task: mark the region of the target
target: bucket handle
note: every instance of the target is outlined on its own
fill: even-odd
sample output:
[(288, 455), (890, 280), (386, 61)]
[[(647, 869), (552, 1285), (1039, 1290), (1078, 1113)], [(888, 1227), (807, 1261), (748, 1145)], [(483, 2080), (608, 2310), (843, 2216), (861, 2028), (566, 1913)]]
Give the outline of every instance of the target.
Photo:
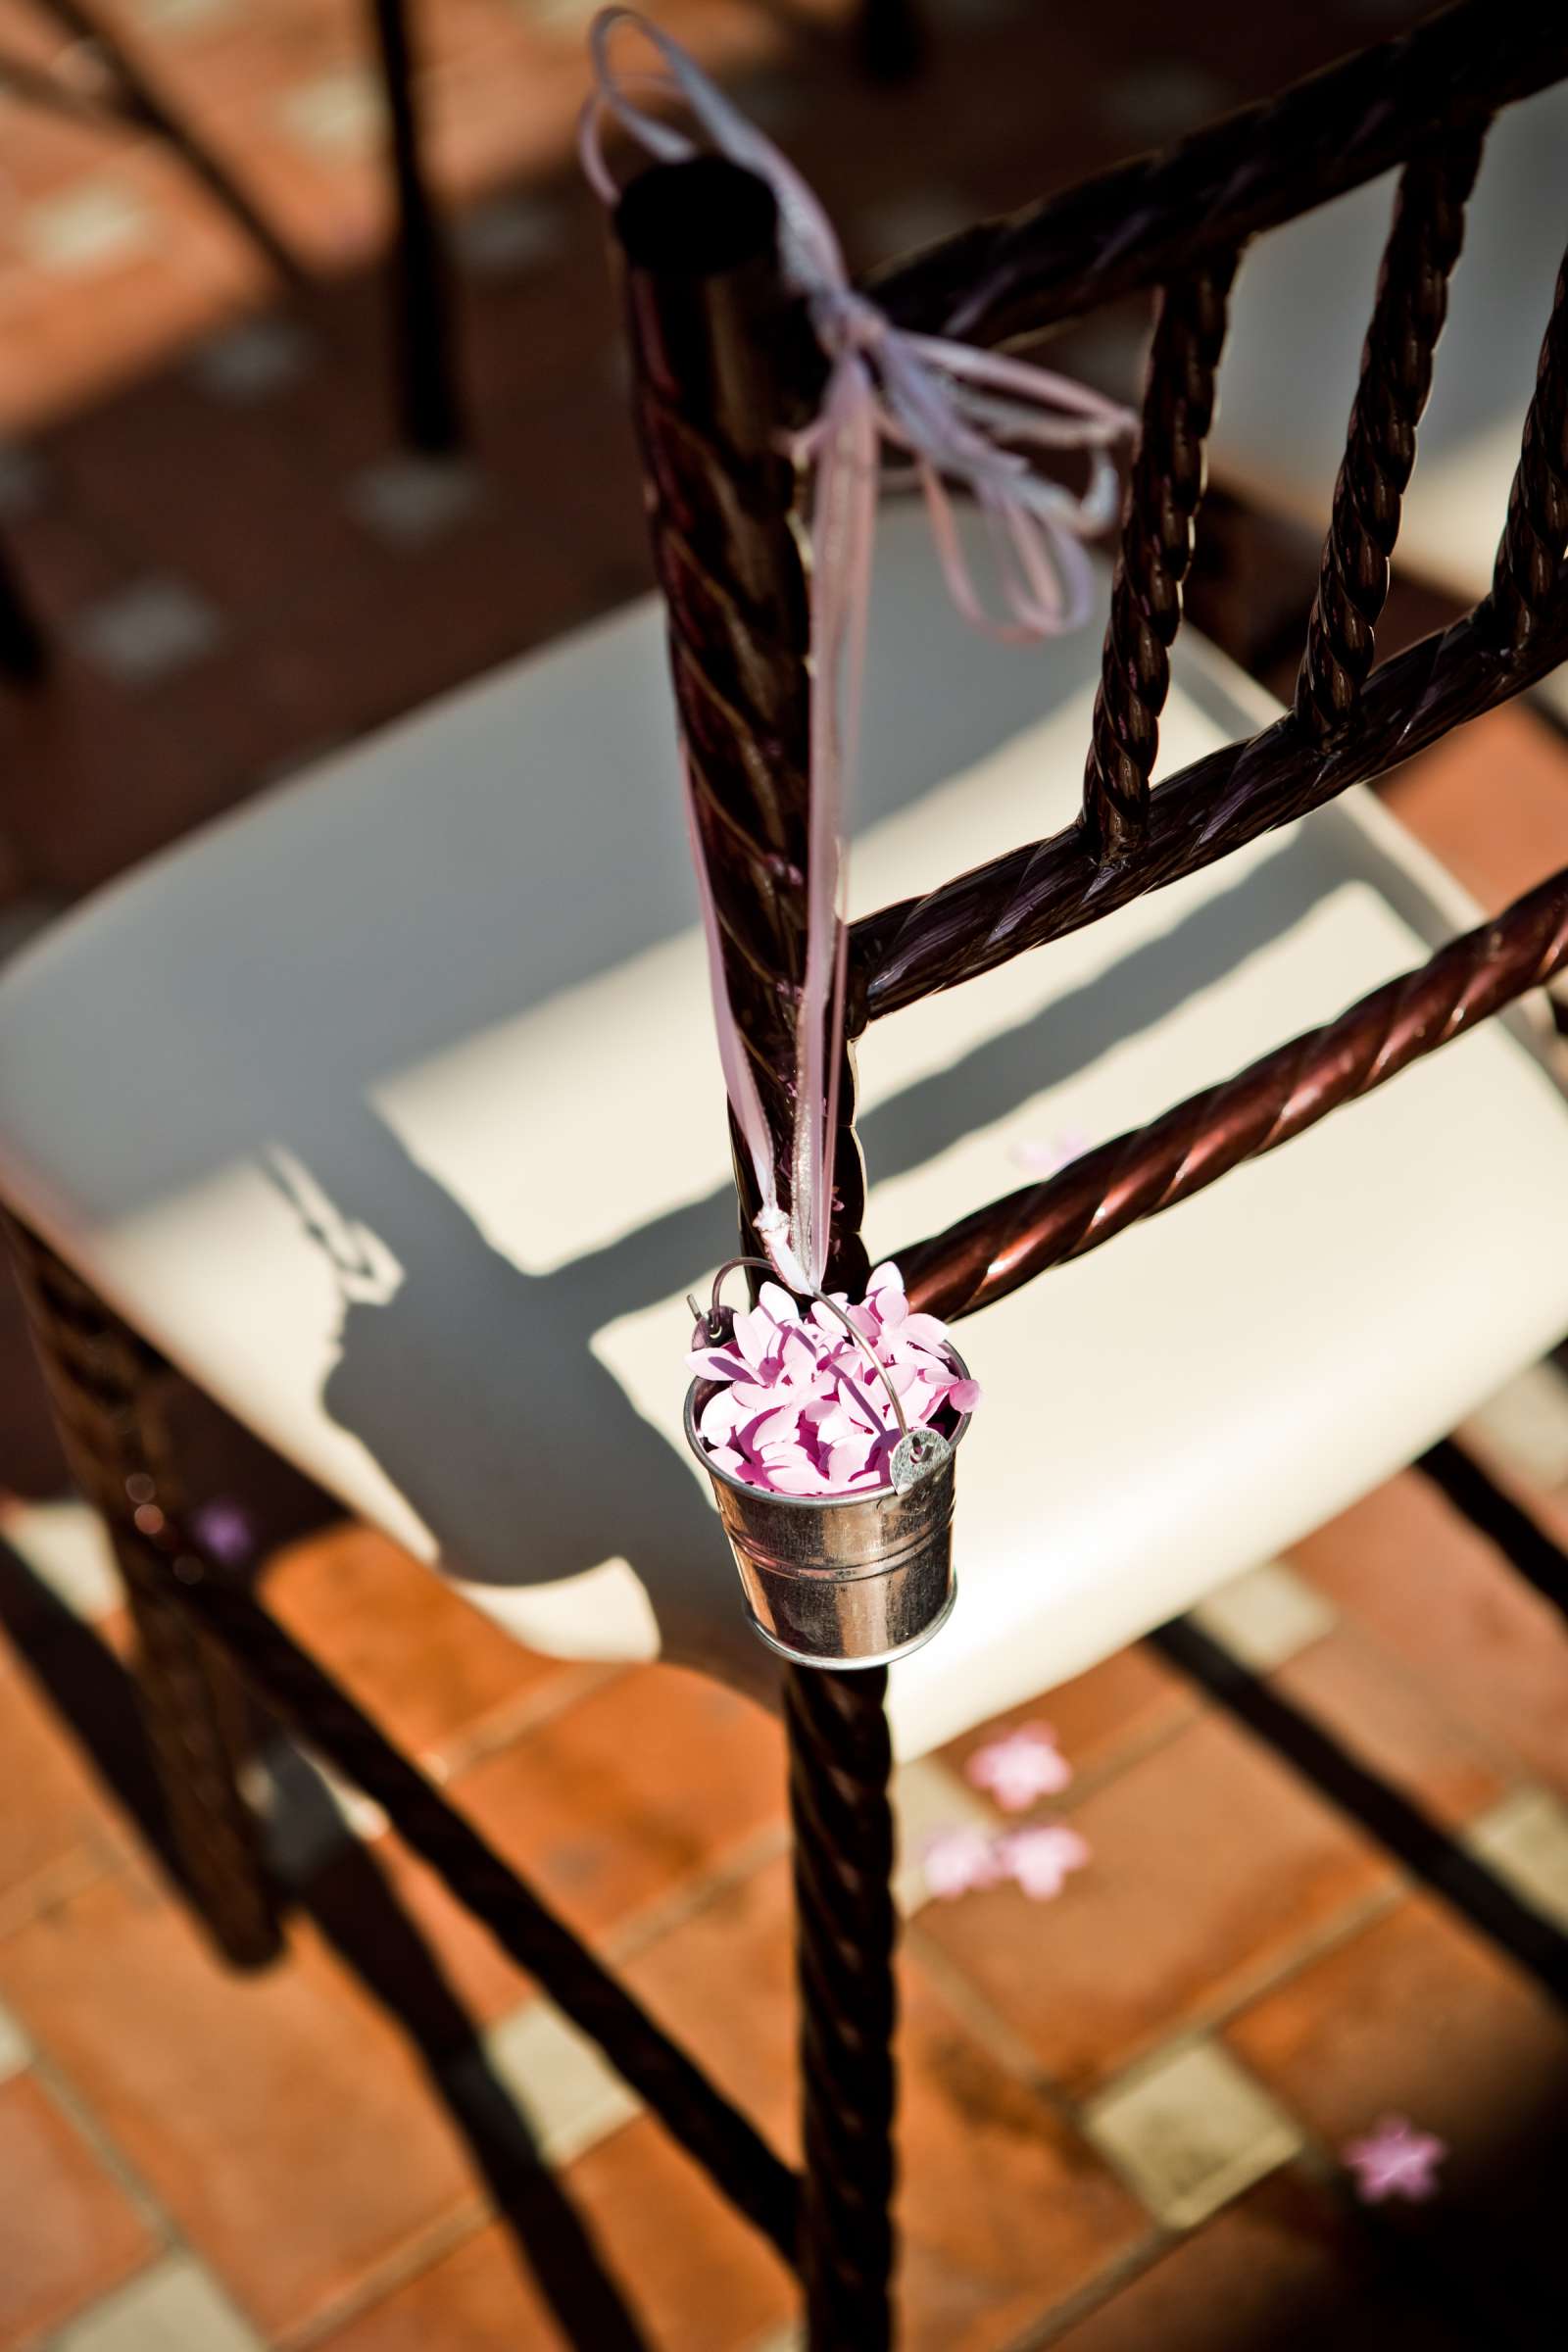
[[(840, 1322), (869, 1361), (885, 1388), (901, 1434), (890, 1466), (892, 1488), (901, 1495), (939, 1466), (951, 1450), (940, 1432), (921, 1426), (911, 1431), (888, 1368), (844, 1309), (821, 1292), (811, 1293), (812, 1302), (821, 1304)], [(721, 1296), (723, 1282), (731, 1272), (743, 1267), (757, 1268), (776, 1281), (776, 1271), (767, 1259), (744, 1254), (725, 1261), (714, 1275), (710, 1305), (706, 1312), (690, 1293), (686, 1302), (713, 1345), (722, 1340)]]

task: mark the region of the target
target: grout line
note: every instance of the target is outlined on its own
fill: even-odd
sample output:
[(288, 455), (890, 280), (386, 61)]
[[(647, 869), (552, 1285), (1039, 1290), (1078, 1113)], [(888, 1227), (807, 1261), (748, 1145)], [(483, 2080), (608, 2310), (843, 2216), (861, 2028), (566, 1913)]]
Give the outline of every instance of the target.
[(353, 2283), (332, 2296), (307, 2318), (276, 2332), (270, 2340), (272, 2352), (303, 2352), (431, 2270), (499, 2218), (490, 2198), (474, 2195), (455, 2210), (416, 2229), (403, 2244), (370, 2266)]
[(732, 1851), (727, 1860), (694, 1882), (659, 1897), (629, 1920), (620, 1922), (604, 1939), (598, 1955), (606, 1966), (623, 1966), (675, 1928), (712, 1908), (790, 1847), (789, 1824), (781, 1820), (765, 1826)]
[(1043, 2066), (1029, 2045), (961, 1968), (941, 1946), (925, 1936), (916, 1922), (906, 1923), (901, 1942), (934, 1983), (943, 1999), (1005, 2072), (1042, 2100), (1079, 2138), (1083, 2137), (1076, 2105), (1068, 2093)]
[(1043, 2352), (1043, 2348), (1058, 2341), (1073, 2327), (1113, 2300), (1115, 2296), (1152, 2270), (1166, 2253), (1199, 2231), (1180, 2233), (1163, 2230), (1156, 2224), (1149, 2236), (1113, 2258), (1095, 2278), (1028, 2324), (1000, 2352)]
[[(1206, 1698), (1196, 1698), (1190, 1712), (1185, 1712), (1173, 1723), (1154, 1727), (1141, 1735), (1129, 1736), (1124, 1744), (1095, 1766), (1082, 1770), (1074, 1767), (1074, 1778), (1068, 1788), (1052, 1801), (1052, 1809), (1065, 1815), (1075, 1812), (1082, 1802), (1087, 1801), (1188, 1733), (1201, 1717), (1218, 1712)], [(1006, 1816), (1010, 1822), (1018, 1817)]]
[(1398, 1872), (1396, 1884), (1378, 1890), (1350, 1905), (1323, 1927), (1293, 1946), (1285, 1959), (1262, 1963), (1238, 1975), (1224, 1993), (1196, 2007), (1122, 2052), (1104, 2082), (1148, 2061), (1171, 2038), (1218, 2035), (1235, 2019), (1260, 1999), (1281, 1989), (1286, 1984), (1388, 1916), (1416, 1890), (1412, 1882)]
[(210, 2269), (186, 2238), (180, 2227), (109, 2133), (71, 2076), (40, 2041), (24, 2017), (30, 2049), (29, 2069), (123, 2196), (154, 2240), (148, 2265), (138, 2265), (136, 2274), (171, 2251), (184, 2251)]
[(1237, 1979), (1225, 1996), (1165, 2023), (1117, 2056), (1115, 2064), (1079, 2098), (1045, 2068), (1028, 2043), (954, 1958), (921, 1933), (917, 1921), (906, 1924), (903, 1940), (956, 2015), (1007, 2072), (1048, 2104), (1081, 2138), (1085, 2136), (1081, 2120), (1083, 2106), (1110, 2081), (1149, 2060), (1169, 2041), (1217, 2034), (1239, 2014), (1396, 1910), (1415, 1889), (1401, 1875), (1395, 1886), (1380, 1889), (1339, 1914), (1327, 1927), (1294, 1946), (1285, 1960), (1262, 1965)]
[[(1351, 1613), (1342, 1610), (1337, 1631), (1350, 1642), (1351, 1646), (1405, 1695), (1421, 1703), (1475, 1749), (1477, 1758), (1510, 1789), (1531, 1777), (1527, 1764), (1453, 1705), (1445, 1691)], [(1310, 1711), (1338, 1739), (1354, 1740), (1355, 1724), (1313, 1701)], [(1296, 1659), (1290, 1659), (1261, 1679), (1279, 1688), (1296, 1702), (1289, 1676)], [(1397, 1786), (1425, 1808), (1427, 1801), (1405, 1783), (1396, 1784), (1390, 1775), (1390, 1786)], [(1454, 1817), (1461, 1830), (1476, 1816)], [(1382, 1846), (1362, 1833), (1363, 1838), (1381, 1852)]]
[(471, 1726), (421, 1752), (416, 1760), (432, 1781), (445, 1788), (473, 1767), (568, 1712), (579, 1701), (612, 1685), (631, 1671), (623, 1665), (563, 1660), (561, 1673), (550, 1678), (542, 1687), (524, 1690), (509, 1700), (503, 1700)]
[(107, 1846), (99, 1848), (95, 1833), (93, 1838), (48, 1864), (9, 1891), (0, 1905), (0, 1943), (24, 1929), (52, 1917), (92, 1886), (119, 1874), (127, 1867), (129, 1857)]

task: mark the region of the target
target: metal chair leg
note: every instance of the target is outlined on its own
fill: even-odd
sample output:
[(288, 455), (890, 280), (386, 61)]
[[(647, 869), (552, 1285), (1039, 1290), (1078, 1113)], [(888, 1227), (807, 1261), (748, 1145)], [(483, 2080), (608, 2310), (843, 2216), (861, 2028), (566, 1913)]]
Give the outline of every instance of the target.
[(138, 1642), (137, 1677), (144, 1720), (187, 1890), (223, 1956), (237, 1967), (254, 1968), (275, 1956), (281, 1938), (261, 1853), (258, 1824), (238, 1786), (244, 1720), (240, 1688), (218, 1648), (191, 1624), (167, 1581), (167, 1571), (136, 1538), (162, 1510), (150, 1499), (156, 1489), (167, 1509), (172, 1481), (157, 1392), (160, 1368), (151, 1353), (36, 1237), (11, 1226), (28, 1314), (69, 1461), (81, 1489), (103, 1513), (124, 1580)]
[(32, 683), (42, 675), (48, 662), (44, 641), (19, 582), (13, 564), (4, 548), (0, 546), (0, 672), (24, 683)]
[(784, 1687), (794, 1833), (805, 2167), (800, 2263), (807, 2300), (808, 2352), (886, 2352), (892, 2341), (893, 2225), (896, 1987), (893, 1970), (896, 1919), (891, 1890), (895, 1833), (888, 1792), (893, 1760), (885, 1712), (886, 1669), (847, 1673), (791, 1668)]
[(404, 434), (415, 449), (435, 456), (456, 453), (466, 440), (453, 370), (450, 288), (438, 221), (424, 173), (416, 98), (407, 0), (372, 0), (372, 13), (388, 114), (397, 212), (394, 269), (398, 382)]
[(923, 65), (927, 51), (927, 29), (918, 0), (861, 0), (856, 32), (860, 64), (870, 80), (893, 84), (910, 79)]

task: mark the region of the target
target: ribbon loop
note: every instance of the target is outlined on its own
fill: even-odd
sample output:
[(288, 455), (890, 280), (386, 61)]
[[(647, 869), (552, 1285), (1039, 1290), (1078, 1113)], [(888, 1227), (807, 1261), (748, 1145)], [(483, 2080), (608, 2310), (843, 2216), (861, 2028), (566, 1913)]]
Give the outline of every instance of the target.
[[(796, 1023), (790, 1213), (779, 1204), (773, 1140), (727, 994), (719, 930), (687, 774), (688, 808), (723, 1076), (760, 1189), (757, 1234), (780, 1279), (802, 1296), (820, 1291), (828, 1255), (847, 949), (843, 810), (856, 760), (881, 447), (892, 446), (913, 462), (949, 596), (966, 622), (1005, 642), (1034, 642), (1078, 627), (1090, 612), (1093, 579), (1083, 544), (1114, 519), (1118, 479), (1110, 450), (1134, 428), (1129, 412), (1070, 380), (1008, 356), (901, 329), (850, 281), (833, 225), (806, 181), (671, 38), (629, 7), (604, 9), (590, 31), (597, 89), (585, 108), (579, 144), (588, 179), (608, 204), (619, 193), (602, 154), (602, 123), (608, 113), (657, 160), (680, 163), (699, 152), (693, 139), (637, 102), (633, 91), (682, 101), (716, 151), (766, 180), (778, 204), (780, 266), (789, 290), (802, 298), (830, 369), (817, 417), (786, 445), (798, 465), (811, 469), (811, 693), (805, 969)], [(994, 616), (983, 603), (953, 514), (950, 483), (971, 496), (986, 522), (1003, 611)], [(1088, 455), (1090, 479), (1081, 494), (1035, 473), (1018, 446)], [(624, 76), (611, 64), (610, 43), (620, 25), (632, 26), (659, 52), (664, 71)]]

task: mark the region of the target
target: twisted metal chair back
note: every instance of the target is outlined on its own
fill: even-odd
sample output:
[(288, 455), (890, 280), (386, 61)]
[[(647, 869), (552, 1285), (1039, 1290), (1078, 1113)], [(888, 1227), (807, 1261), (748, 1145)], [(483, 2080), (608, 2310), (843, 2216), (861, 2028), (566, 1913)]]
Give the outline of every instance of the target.
[[(1158, 292), (1140, 431), (1128, 480), (1079, 818), (1071, 827), (855, 923), (850, 944), (849, 1031), (972, 977), (1189, 874), (1386, 769), (1542, 677), (1568, 654), (1568, 270), (1558, 279), (1489, 596), (1460, 621), (1378, 665), (1374, 640), (1487, 122), (1498, 107), (1568, 74), (1568, 29), (1551, 11), (1462, 0), (1404, 36), (1370, 49), (1183, 142), (1005, 219), (981, 224), (875, 275), (868, 288), (899, 326), (1015, 344), (1140, 288)], [(646, 172), (618, 209), (656, 562), (668, 609), (676, 696), (721, 923), (728, 984), (775, 1134), (787, 1198), (783, 1082), (804, 947), (808, 585), (785, 436), (810, 417), (824, 364), (778, 272), (772, 199), (760, 181), (715, 158)], [(1402, 166), (1291, 711), (1254, 735), (1150, 786), (1199, 512), (1230, 285), (1249, 237), (1397, 166)], [(1548, 977), (1568, 959), (1568, 874), (1561, 874), (1417, 973), (1157, 1121), (899, 1253), (913, 1295), (948, 1315), (972, 1310), (1278, 1143)], [(834, 1280), (853, 1285), (866, 1268), (858, 1229), (864, 1191), (849, 1067), (841, 1084)], [(736, 1156), (744, 1217), (755, 1207), (748, 1171)]]

